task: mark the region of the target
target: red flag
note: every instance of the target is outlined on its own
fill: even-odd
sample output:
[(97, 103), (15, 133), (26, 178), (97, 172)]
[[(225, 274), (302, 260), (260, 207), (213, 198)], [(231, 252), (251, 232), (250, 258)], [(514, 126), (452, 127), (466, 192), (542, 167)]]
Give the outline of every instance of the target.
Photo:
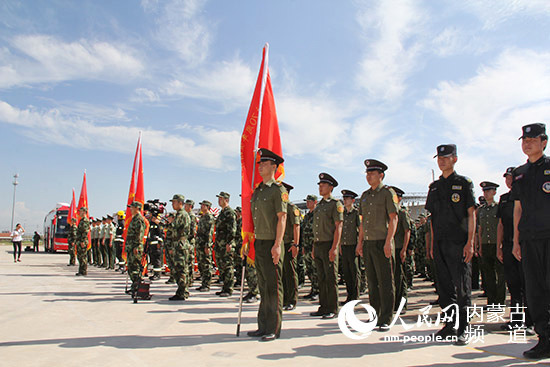
[(70, 225), (72, 223), (72, 219), (76, 219), (78, 214), (77, 213), (75, 199), (75, 192), (73, 187), (72, 192), (72, 200), (69, 208), (69, 212), (67, 218), (67, 223)]
[[(248, 257), (250, 261), (254, 261), (255, 256), (254, 245), (254, 229), (251, 211), (250, 200), (254, 189), (262, 180), (258, 172), (256, 161), (256, 153), (259, 147), (268, 149), (283, 157), (275, 105), (268, 66), (268, 43), (263, 47), (263, 56), (257, 81), (241, 139), (241, 151), (242, 185), (241, 191), (242, 203), (242, 225), (243, 249), (249, 247)], [(276, 180), (282, 180), (284, 176), (284, 167), (281, 163), (275, 175)]]
[[(89, 220), (89, 210), (87, 196), (87, 195), (86, 172), (84, 172), (83, 180), (77, 209), (78, 211), (78, 224), (82, 218), (80, 218), (80, 208), (84, 207), (87, 208), (86, 216)], [(88, 241), (87, 249), (88, 251), (91, 247), (91, 234), (89, 230), (88, 232)]]
[[(134, 201), (136, 192), (137, 170), (140, 159), (141, 147), (141, 133), (139, 134), (133, 166), (130, 185), (128, 198), (127, 205), (129, 205)], [(127, 207), (126, 212), (125, 220), (125, 224), (123, 232), (123, 238), (126, 239), (127, 231), (130, 222), (132, 218), (132, 215), (129, 207)], [(126, 260), (125, 241), (124, 241), (122, 255), (124, 260)]]

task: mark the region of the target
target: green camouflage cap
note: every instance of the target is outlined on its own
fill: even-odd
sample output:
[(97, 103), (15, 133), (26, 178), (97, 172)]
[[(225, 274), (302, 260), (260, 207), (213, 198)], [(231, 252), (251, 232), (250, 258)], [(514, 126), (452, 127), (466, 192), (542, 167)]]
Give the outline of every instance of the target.
[(188, 205), (194, 206), (195, 202), (191, 199), (187, 199), (185, 202), (185, 204), (190, 204)]
[(135, 201), (133, 202), (131, 202), (133, 203), (127, 206), (130, 207), (134, 207), (140, 210), (141, 210), (143, 206), (141, 202)]
[(182, 202), (183, 203), (185, 202), (185, 198), (184, 195), (178, 194), (174, 194), (172, 199), (169, 201), (173, 201), (177, 200)]
[(204, 201), (200, 202), (200, 205), (207, 205), (209, 207), (213, 206), (212, 205), (212, 203), (211, 202), (207, 200), (202, 200)]
[(230, 197), (230, 194), (226, 192), (221, 191), (219, 195), (215, 195), (218, 197), (221, 197), (227, 199), (231, 198)]
[(305, 201), (318, 201), (318, 197), (315, 195), (309, 194), (311, 195), (307, 195), (306, 199), (303, 200)]

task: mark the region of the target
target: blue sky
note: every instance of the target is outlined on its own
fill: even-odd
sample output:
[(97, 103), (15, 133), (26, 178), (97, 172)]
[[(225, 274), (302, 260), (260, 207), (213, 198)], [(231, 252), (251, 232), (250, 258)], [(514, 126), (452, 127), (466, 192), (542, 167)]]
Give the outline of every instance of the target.
[(176, 192), (197, 200), (214, 200), (220, 190), (231, 192), (233, 206), (237, 205), (240, 188), (239, 141), (259, 67), (264, 42), (270, 43), (270, 68), (285, 157), (287, 181), (295, 186), (290, 199), (297, 200), (317, 191), (317, 174), (324, 170), (340, 180), (338, 190), (348, 188), (359, 193), (366, 189), (363, 160), (370, 157), (384, 161), (389, 167), (385, 181), (409, 192), (426, 192), (433, 168), (439, 175), (433, 157), (436, 145), (452, 142), (458, 144), (459, 160), (456, 171), (472, 178), (477, 188), (482, 179), (503, 183), (502, 173), (507, 166), (521, 164), (525, 160), (517, 140), (522, 124), (546, 121), (550, 111), (550, 5), (546, 0), (456, 1), (201, 1), (6, 1), (0, 4), (0, 171), (0, 231), (9, 228), (14, 172), (20, 174), (15, 219), (35, 231), (56, 202), (69, 202), (72, 188), (80, 191), (83, 170), (87, 170), (89, 203), (92, 216), (122, 209), (126, 202), (133, 156), (139, 131), (143, 131), (143, 144), (146, 197), (167, 200)]

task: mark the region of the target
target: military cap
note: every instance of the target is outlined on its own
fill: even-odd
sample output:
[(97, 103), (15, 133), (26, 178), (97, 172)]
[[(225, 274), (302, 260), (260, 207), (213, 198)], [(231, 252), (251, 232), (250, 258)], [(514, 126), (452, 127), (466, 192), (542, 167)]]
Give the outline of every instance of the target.
[(190, 204), (188, 205), (194, 206), (195, 202), (191, 199), (187, 199), (185, 202), (185, 204)]
[(389, 168), (385, 164), (377, 160), (371, 159), (365, 159), (364, 163), (366, 167), (366, 172), (373, 171), (378, 171), (383, 172), (387, 170)]
[(518, 140), (528, 137), (529, 138), (535, 138), (541, 135), (546, 134), (546, 128), (545, 124), (541, 123), (535, 123), (533, 124), (529, 124), (522, 127), (522, 131), (523, 133), (521, 137)]
[(318, 199), (319, 198), (315, 195), (309, 194), (311, 195), (307, 195), (306, 199), (303, 200), (305, 201), (317, 201)]
[(174, 194), (172, 199), (168, 201), (173, 201), (177, 200), (183, 202), (181, 203), (185, 202), (185, 198), (184, 195), (180, 194)]
[(265, 148), (260, 148), (257, 153), (258, 157), (258, 159), (257, 157), (258, 162), (271, 161), (278, 165), (284, 162), (284, 159), (275, 153)]
[(175, 217), (175, 213), (173, 212), (171, 212), (167, 214), (167, 217)]
[(357, 197), (359, 195), (354, 192), (350, 190), (341, 190), (341, 192), (344, 198), (347, 197), (353, 198), (353, 199)]
[(135, 201), (133, 202), (131, 202), (133, 203), (127, 206), (129, 207), (134, 207), (141, 210), (143, 206), (141, 202)]
[(484, 191), (492, 189), (496, 189), (495, 190), (500, 186), (497, 184), (492, 182), (486, 181), (484, 181), (480, 183), (480, 186), (482, 189)]
[(87, 212), (87, 207), (83, 207), (85, 206), (81, 207), (77, 210), (85, 210), (83, 211)]
[(443, 144), (445, 145), (440, 145), (437, 147), (437, 151), (435, 156), (433, 157), (435, 158), (439, 156), (442, 157), (446, 157), (454, 155), (457, 155), (457, 146), (454, 144)]
[(221, 193), (215, 196), (217, 197), (221, 197), (227, 199), (231, 198), (230, 197), (230, 194), (226, 192), (222, 192), (224, 191), (220, 192)]
[(391, 186), (392, 189), (394, 190), (398, 197), (403, 197), (404, 193), (404, 191), (399, 188), (395, 186)]
[(338, 183), (330, 174), (326, 173), (320, 173), (319, 176), (319, 180), (318, 184), (323, 183), (327, 183), (334, 187), (338, 187)]
[(291, 193), (290, 192), (294, 187), (291, 185), (285, 182), (282, 182), (282, 185), (286, 188), (287, 192)]
[(238, 205), (235, 209), (235, 211), (240, 212), (242, 212), (242, 208), (239, 206)]
[(508, 175), (513, 175), (513, 171), (515, 170), (515, 167), (508, 167), (503, 175), (503, 177), (506, 177)]
[(114, 219), (111, 215), (107, 215), (107, 219), (109, 219), (113, 220)]
[(212, 203), (210, 201), (204, 200), (201, 202), (200, 201), (200, 205), (207, 205), (209, 207), (213, 206), (212, 205)]

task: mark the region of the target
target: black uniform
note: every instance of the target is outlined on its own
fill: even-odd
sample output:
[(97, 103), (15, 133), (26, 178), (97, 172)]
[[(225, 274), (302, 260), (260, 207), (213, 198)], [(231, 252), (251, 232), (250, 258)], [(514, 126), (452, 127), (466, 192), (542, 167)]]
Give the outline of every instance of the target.
[(434, 246), (433, 251), (438, 281), (439, 302), (442, 309), (452, 304), (457, 304), (459, 308), (459, 335), (464, 331), (467, 325), (467, 307), (471, 305), (471, 263), (464, 262), (463, 251), (468, 239), (468, 209), (474, 207), (475, 203), (472, 180), (453, 172), (447, 179), (442, 176), (431, 184), (427, 198), (425, 207), (432, 215), (433, 240)]
[(523, 271), (525, 279), (527, 302), (529, 309), (529, 313), (535, 325), (535, 330), (540, 337), (548, 339), (550, 335), (550, 158), (543, 155), (540, 159), (533, 163), (528, 162), (514, 170), (514, 181), (510, 199), (521, 202), (522, 212), (518, 227), (521, 250)]
[(116, 230), (115, 234), (114, 243), (116, 254), (116, 258), (118, 259), (119, 269), (119, 270), (123, 271), (124, 267), (124, 260), (122, 255), (123, 249), (124, 237), (123, 239), (124, 225), (124, 220), (122, 219), (118, 219)]
[(155, 279), (158, 279), (159, 274), (162, 270), (163, 262), (163, 241), (164, 239), (163, 232), (159, 224), (150, 221), (150, 226), (147, 241), (147, 246), (148, 252), (153, 269)]

